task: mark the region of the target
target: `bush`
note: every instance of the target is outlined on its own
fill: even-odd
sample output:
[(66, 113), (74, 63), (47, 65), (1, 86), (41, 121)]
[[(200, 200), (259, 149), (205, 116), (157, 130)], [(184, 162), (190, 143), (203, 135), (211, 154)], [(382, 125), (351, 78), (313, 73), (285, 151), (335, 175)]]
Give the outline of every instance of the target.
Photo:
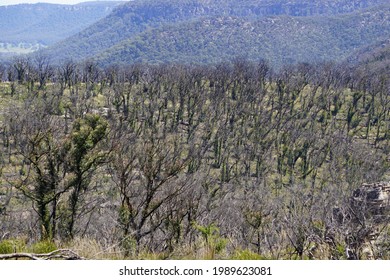
[(0, 254), (11, 254), (17, 252), (23, 251), (25, 247), (25, 245), (24, 241), (16, 239), (11, 239), (9, 240), (4, 240), (0, 242)]
[(233, 260), (266, 260), (266, 258), (256, 253), (249, 250), (238, 250), (236, 251), (235, 251), (233, 256), (232, 257)]
[(41, 241), (31, 245), (30, 250), (33, 253), (39, 254), (48, 253), (57, 250), (57, 247), (55, 243), (51, 241)]

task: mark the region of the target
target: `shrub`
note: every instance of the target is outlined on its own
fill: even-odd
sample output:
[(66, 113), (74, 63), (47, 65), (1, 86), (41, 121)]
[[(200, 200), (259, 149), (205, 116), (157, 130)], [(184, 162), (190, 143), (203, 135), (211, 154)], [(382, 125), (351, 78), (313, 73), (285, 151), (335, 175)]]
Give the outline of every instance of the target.
[(31, 245), (30, 250), (33, 253), (39, 254), (48, 253), (57, 250), (57, 247), (54, 242), (50, 241), (46, 240), (48, 241), (42, 241), (35, 243)]
[(15, 239), (10, 239), (8, 240), (4, 240), (0, 242), (0, 254), (9, 254), (17, 252), (23, 251), (25, 247), (25, 243), (23, 240)]
[(249, 250), (236, 250), (233, 255), (232, 258), (234, 260), (265, 260), (268, 259), (256, 253)]

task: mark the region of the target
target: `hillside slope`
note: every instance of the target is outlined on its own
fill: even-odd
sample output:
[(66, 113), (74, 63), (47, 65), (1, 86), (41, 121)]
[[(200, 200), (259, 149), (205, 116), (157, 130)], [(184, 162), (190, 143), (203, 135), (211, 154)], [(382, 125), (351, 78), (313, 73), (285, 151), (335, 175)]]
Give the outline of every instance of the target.
[(263, 58), (267, 59), (274, 65), (279, 66), (284, 64), (300, 62), (313, 62), (345, 59), (350, 53), (359, 48), (390, 36), (390, 4), (386, 8), (372, 9), (362, 12), (340, 16), (312, 17), (293, 17), (289, 16), (277, 17), (268, 17), (252, 21), (244, 18), (232, 17), (204, 18), (191, 22), (178, 25), (165, 26), (142, 33), (138, 37), (124, 41), (114, 47), (103, 52), (98, 58), (103, 64), (140, 61), (152, 63), (169, 62), (213, 63), (231, 59), (236, 56), (244, 56), (252, 60)]
[(390, 76), (390, 37), (389, 39), (382, 41), (364, 48), (360, 49), (354, 53), (348, 58), (348, 62), (352, 63), (359, 71), (375, 76), (379, 73), (386, 73)]
[(16, 52), (18, 53), (29, 52), (38, 48), (47, 46), (66, 38), (82, 30), (102, 18), (106, 16), (119, 4), (124, 3), (119, 1), (106, 1), (102, 2), (91, 2), (74, 5), (61, 5), (41, 3), (37, 4), (25, 4), (5, 6), (0, 6), (0, 52), (6, 53), (9, 52)]
[[(311, 1), (305, 0), (280, 0), (276, 1), (264, 0), (260, 1), (248, 0), (235, 1), (231, 0), (159, 0), (155, 1), (149, 0), (139, 0), (126, 3), (113, 11), (110, 15), (79, 33), (59, 43), (46, 53), (61, 59), (83, 59), (94, 56), (112, 48), (108, 53), (116, 51), (133, 42), (138, 45), (146, 45), (150, 48), (150, 41), (154, 42), (154, 38), (148, 37), (156, 34), (157, 44), (162, 34), (171, 33), (171, 36), (179, 36), (173, 41), (177, 42), (172, 51), (184, 49), (180, 42), (184, 39), (183, 45), (191, 44), (193, 40), (198, 42), (197, 37), (201, 38), (208, 35), (195, 33), (197, 28), (206, 28), (211, 34), (218, 33), (218, 25), (207, 25), (208, 18), (213, 22), (214, 17), (226, 24), (226, 33), (220, 36), (228, 35), (231, 27), (235, 33), (240, 33), (239, 26), (233, 26), (232, 22), (248, 22), (244, 25), (253, 25), (254, 30), (259, 32), (268, 38), (273, 36), (282, 37), (285, 32), (278, 34), (272, 31), (273, 26), (267, 23), (263, 28), (261, 20), (271, 16), (282, 16), (282, 20), (277, 27), (286, 30), (291, 30), (289, 24), (293, 17), (299, 18), (303, 17), (318, 18), (325, 16), (343, 15), (347, 13), (360, 11), (364, 8), (375, 6), (389, 2), (385, 0), (356, 0), (352, 1), (342, 0)], [(241, 39), (250, 40), (258, 40), (252, 37), (252, 35), (243, 34)], [(186, 30), (192, 33), (192, 38), (186, 38)], [(253, 45), (258, 43), (251, 41), (246, 41), (245, 45)], [(104, 53), (103, 58), (107, 61), (111, 54)], [(148, 57), (149, 53), (145, 53), (138, 56)], [(267, 40), (267, 44), (274, 44), (273, 40)], [(286, 16), (292, 17), (284, 22)], [(173, 57), (177, 55), (182, 56), (182, 54), (172, 54)], [(309, 35), (315, 32), (309, 30)], [(153, 52), (159, 52), (157, 47)], [(322, 25), (323, 19), (318, 20)], [(233, 41), (238, 42), (234, 38), (230, 37)], [(264, 48), (259, 49), (263, 54)], [(214, 52), (219, 53), (220, 49)], [(268, 37), (264, 34), (270, 34)]]

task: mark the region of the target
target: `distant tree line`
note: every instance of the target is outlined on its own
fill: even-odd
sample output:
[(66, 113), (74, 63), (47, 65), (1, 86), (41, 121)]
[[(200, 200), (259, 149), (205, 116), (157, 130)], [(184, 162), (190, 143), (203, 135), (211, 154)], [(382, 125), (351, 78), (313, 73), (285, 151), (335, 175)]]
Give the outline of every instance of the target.
[[(68, 61), (60, 65), (52, 65), (47, 57), (39, 56), (33, 59), (19, 58), (8, 65), (0, 65), (1, 132), (0, 239), (24, 237), (30, 240), (51, 240), (63, 242), (79, 238), (90, 238), (115, 248), (126, 256), (136, 257), (143, 252), (153, 252), (168, 257), (185, 257), (186, 249), (208, 258), (222, 258), (245, 252), (251, 252), (262, 257), (279, 259), (306, 258), (343, 259), (356, 234), (369, 228), (368, 217), (362, 216), (360, 224), (346, 222), (341, 224), (335, 219), (334, 208), (339, 215), (346, 215), (353, 190), (365, 182), (374, 182), (389, 179), (390, 129), (390, 113), (389, 76), (379, 73), (375, 77), (342, 65), (327, 63), (319, 65), (297, 64), (275, 71), (265, 61), (251, 62), (238, 58), (230, 62), (209, 66), (169, 65), (147, 65), (139, 64), (101, 68), (92, 61), (81, 63)], [(375, 258), (389, 258), (387, 247), (379, 246), (375, 252)]]

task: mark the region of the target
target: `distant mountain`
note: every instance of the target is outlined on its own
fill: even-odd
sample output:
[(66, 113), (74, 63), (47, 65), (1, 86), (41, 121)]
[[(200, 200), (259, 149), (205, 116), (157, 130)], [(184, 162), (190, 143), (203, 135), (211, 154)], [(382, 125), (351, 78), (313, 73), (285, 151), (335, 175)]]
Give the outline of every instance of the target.
[(245, 56), (252, 59), (265, 58), (269, 60), (275, 65), (300, 61), (317, 61), (346, 58), (352, 52), (362, 47), (390, 37), (390, 3), (386, 0), (275, 0), (143, 0), (136, 0), (117, 7), (111, 14), (77, 34), (61, 42), (49, 49), (46, 53), (61, 60), (94, 58), (104, 64), (140, 61), (156, 63), (168, 61), (209, 63), (229, 59), (235, 56)]
[(110, 13), (117, 6), (124, 3), (120, 1), (101, 1), (97, 2), (90, 2), (73, 5), (61, 5), (40, 3), (38, 4), (25, 4), (4, 6), (0, 6), (0, 53), (26, 53), (47, 46), (64, 39), (84, 29)]
[(349, 61), (353, 63), (373, 62), (380, 61), (390, 58), (390, 37), (389, 39), (381, 41), (375, 44), (371, 45), (365, 47), (360, 49), (353, 54), (349, 57)]
[(370, 75), (377, 75), (377, 73), (386, 73), (390, 76), (390, 38), (388, 39), (369, 46), (362, 48), (355, 52), (348, 58), (348, 62), (353, 65), (355, 65), (356, 69)]
[(277, 17), (267, 17), (252, 21), (237, 17), (227, 17), (205, 18), (177, 25), (165, 26), (147, 31), (134, 38), (122, 42), (100, 53), (96, 58), (104, 64), (140, 61), (152, 63), (169, 62), (214, 63), (231, 59), (237, 56), (244, 56), (252, 60), (266, 58), (275, 66), (299, 62), (315, 62), (345, 59), (352, 52), (361, 47), (385, 38), (390, 38), (390, 4), (386, 7), (377, 8), (362, 12), (340, 16), (306, 17), (293, 17), (289, 16)]

